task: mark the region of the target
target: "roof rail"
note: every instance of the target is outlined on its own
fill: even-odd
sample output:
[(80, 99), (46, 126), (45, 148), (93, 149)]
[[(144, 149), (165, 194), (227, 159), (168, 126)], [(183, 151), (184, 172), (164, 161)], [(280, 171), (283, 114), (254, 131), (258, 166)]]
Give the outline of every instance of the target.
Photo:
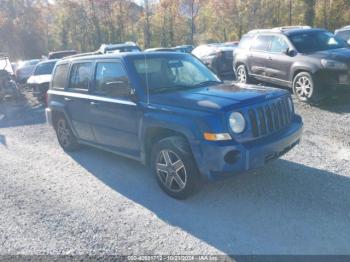
[(101, 55), (101, 53), (97, 51), (98, 52), (91, 52), (78, 54), (69, 56), (62, 58), (62, 60), (65, 60), (75, 58), (88, 56), (93, 55)]
[(310, 29), (313, 27), (307, 26), (303, 25), (305, 26), (286, 26), (273, 28), (273, 30), (277, 30), (284, 31), (288, 30), (301, 29)]

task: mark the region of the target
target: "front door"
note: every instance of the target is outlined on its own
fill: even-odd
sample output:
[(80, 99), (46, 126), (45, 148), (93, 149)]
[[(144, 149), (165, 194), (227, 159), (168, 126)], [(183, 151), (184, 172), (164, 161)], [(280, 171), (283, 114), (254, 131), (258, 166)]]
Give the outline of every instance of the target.
[(104, 60), (96, 62), (95, 75), (95, 85), (92, 96), (90, 96), (90, 111), (93, 128), (97, 143), (112, 150), (139, 158), (140, 150), (138, 133), (139, 129), (140, 112), (137, 105), (132, 99), (133, 89), (132, 89), (126, 72), (120, 60)]

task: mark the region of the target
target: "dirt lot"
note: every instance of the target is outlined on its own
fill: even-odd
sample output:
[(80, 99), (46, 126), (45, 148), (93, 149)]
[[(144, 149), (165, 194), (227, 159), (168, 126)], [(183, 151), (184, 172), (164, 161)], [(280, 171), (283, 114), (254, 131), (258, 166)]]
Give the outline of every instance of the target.
[(149, 171), (138, 163), (91, 148), (85, 148), (72, 154), (65, 154), (58, 145), (53, 131), (44, 123), (44, 108), (33, 101), (24, 99), (19, 103), (9, 102), (0, 106), (0, 254), (199, 254), (350, 254), (350, 92), (318, 108), (296, 102), (296, 111), (303, 116), (305, 127), (303, 140), (300, 145), (281, 159), (258, 171), (234, 176), (228, 180), (205, 185), (202, 191), (186, 201), (175, 201), (161, 192)]

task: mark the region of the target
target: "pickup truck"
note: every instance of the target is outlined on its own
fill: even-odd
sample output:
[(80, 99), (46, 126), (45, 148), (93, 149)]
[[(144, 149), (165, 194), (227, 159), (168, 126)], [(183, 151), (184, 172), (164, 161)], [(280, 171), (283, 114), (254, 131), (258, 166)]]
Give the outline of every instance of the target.
[(77, 150), (81, 144), (92, 146), (134, 159), (150, 166), (160, 186), (166, 193), (175, 198), (184, 199), (197, 190), (203, 178), (211, 180), (232, 176), (238, 173), (261, 167), (284, 154), (300, 142), (303, 124), (301, 117), (295, 114), (291, 95), (284, 90), (244, 84), (224, 83), (201, 62), (190, 54), (170, 52), (141, 52), (106, 55), (84, 56), (65, 59), (58, 62), (55, 67), (48, 95), (47, 121), (54, 127), (59, 143), (65, 151)]

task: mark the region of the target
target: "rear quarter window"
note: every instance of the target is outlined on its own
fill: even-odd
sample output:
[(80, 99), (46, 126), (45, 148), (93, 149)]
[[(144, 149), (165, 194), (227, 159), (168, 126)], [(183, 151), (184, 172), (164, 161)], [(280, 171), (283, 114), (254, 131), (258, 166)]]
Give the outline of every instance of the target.
[(248, 50), (250, 48), (251, 44), (251, 40), (252, 38), (248, 36), (245, 36), (244, 38), (243, 36), (239, 43), (239, 46), (237, 46), (241, 49)]
[(53, 75), (52, 82), (52, 88), (64, 89), (66, 83), (69, 66), (69, 64), (61, 64), (57, 66)]

